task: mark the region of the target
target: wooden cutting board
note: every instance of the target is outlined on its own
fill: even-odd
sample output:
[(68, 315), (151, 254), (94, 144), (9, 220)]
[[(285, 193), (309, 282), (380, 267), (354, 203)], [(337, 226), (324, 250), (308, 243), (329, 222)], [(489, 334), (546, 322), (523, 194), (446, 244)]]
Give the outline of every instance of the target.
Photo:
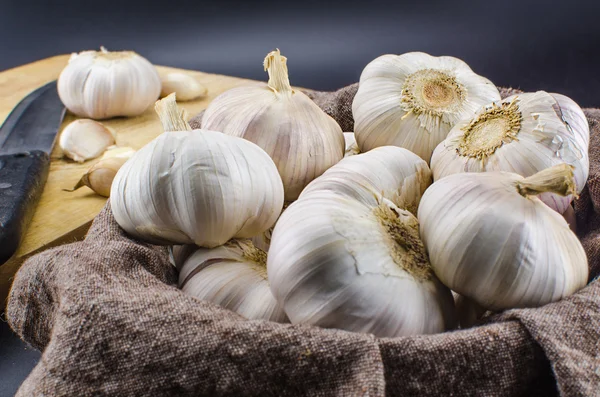
[[(0, 267), (0, 297), (3, 309), (14, 275), (25, 259), (34, 254), (48, 248), (82, 239), (94, 218), (105, 205), (106, 199), (95, 194), (85, 187), (73, 192), (64, 192), (63, 188), (72, 188), (79, 179), (95, 161), (91, 160), (82, 164), (63, 159), (59, 148), (55, 147), (51, 157), (50, 173), (39, 203), (19, 249), (11, 259)], [(13, 108), (26, 95), (38, 87), (56, 78), (67, 63), (70, 55), (60, 55), (8, 70), (0, 73), (0, 122), (3, 122)], [(151, 106), (143, 115), (133, 118), (120, 118), (102, 122), (116, 132), (116, 141), (118, 146), (128, 146), (137, 150), (163, 132), (157, 116)], [(206, 107), (214, 97), (231, 88), (251, 82), (245, 79), (158, 66), (159, 72), (176, 70), (196, 76), (208, 89), (207, 96), (198, 100), (180, 103), (180, 106), (186, 109), (191, 117)], [(76, 118), (72, 115), (67, 114), (61, 129)]]

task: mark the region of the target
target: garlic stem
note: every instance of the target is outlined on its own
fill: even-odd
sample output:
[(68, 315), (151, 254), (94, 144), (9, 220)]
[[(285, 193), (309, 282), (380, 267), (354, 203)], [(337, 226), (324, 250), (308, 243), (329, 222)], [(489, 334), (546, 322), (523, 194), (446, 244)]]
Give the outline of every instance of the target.
[(188, 122), (186, 120), (186, 112), (184, 109), (180, 109), (177, 107), (175, 92), (162, 99), (155, 102), (155, 110), (158, 115), (163, 126), (163, 131), (191, 131), (192, 129)]
[(268, 86), (277, 93), (282, 94), (284, 93), (289, 95), (293, 93), (289, 80), (287, 66), (287, 58), (281, 55), (279, 49), (277, 49), (269, 53), (264, 60), (264, 68), (268, 73), (269, 77)]
[(537, 195), (547, 192), (551, 192), (562, 196), (575, 195), (577, 198), (576, 190), (576, 186), (574, 178), (574, 167), (565, 163), (561, 163), (552, 167), (547, 168), (523, 180), (516, 182), (516, 186), (519, 193), (523, 196)]

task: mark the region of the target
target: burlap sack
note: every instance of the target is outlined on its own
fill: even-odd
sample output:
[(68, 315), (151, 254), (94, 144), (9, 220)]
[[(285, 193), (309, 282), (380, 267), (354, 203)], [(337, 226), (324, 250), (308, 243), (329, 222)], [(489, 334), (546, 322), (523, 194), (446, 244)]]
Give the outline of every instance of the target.
[[(594, 281), (577, 294), (557, 303), (533, 310), (513, 310), (489, 317), (485, 324), (471, 329), (429, 336), (378, 339), (372, 336), (306, 326), (244, 320), (234, 313), (183, 294), (175, 288), (176, 274), (169, 262), (166, 250), (130, 239), (117, 225), (108, 207), (98, 215), (84, 241), (49, 250), (28, 260), (16, 276), (9, 300), (7, 316), (11, 326), (24, 340), (43, 351), (41, 360), (19, 389), (18, 396), (323, 396), (568, 396), (600, 396), (600, 281)], [(600, 220), (597, 208), (600, 203), (600, 110), (587, 110), (592, 130), (590, 151), (591, 171), (588, 184), (576, 205), (580, 234), (591, 264), (591, 280), (600, 270)], [(311, 93), (319, 105), (339, 121), (345, 131), (352, 131), (350, 105), (357, 86), (351, 86), (334, 93)]]

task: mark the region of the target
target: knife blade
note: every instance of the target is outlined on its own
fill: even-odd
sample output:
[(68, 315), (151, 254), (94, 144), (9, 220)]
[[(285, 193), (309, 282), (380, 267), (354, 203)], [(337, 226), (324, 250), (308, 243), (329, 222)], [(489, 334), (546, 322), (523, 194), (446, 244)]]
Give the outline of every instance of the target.
[(56, 81), (52, 81), (28, 94), (10, 113), (0, 128), (0, 264), (4, 263), (16, 252), (35, 209), (48, 176), (51, 151), (66, 110), (58, 95)]

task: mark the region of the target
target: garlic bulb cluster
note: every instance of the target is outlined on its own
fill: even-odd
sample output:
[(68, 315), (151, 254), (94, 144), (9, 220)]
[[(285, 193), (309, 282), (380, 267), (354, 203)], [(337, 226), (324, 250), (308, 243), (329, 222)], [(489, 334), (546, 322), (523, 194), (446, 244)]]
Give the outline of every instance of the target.
[(107, 148), (115, 144), (115, 138), (109, 129), (102, 124), (93, 120), (87, 119), (78, 119), (67, 125), (62, 132), (59, 139), (59, 146), (65, 156), (77, 162), (83, 163), (84, 161), (95, 158), (103, 154)]
[[(243, 239), (239, 240), (234, 239), (221, 246), (213, 248), (197, 248), (192, 252), (187, 247), (174, 250), (176, 265), (179, 270), (179, 287), (186, 293), (197, 298), (212, 302), (237, 313), (248, 319), (254, 320), (261, 319), (279, 322), (288, 322), (286, 314), (271, 293), (267, 278), (266, 263), (267, 256), (264, 251), (256, 247), (248, 240)], [(177, 250), (187, 250), (182, 256)]]
[(161, 98), (169, 95), (175, 93), (178, 101), (190, 101), (206, 95), (207, 91), (206, 87), (200, 83), (197, 79), (190, 75), (178, 72), (170, 72), (168, 73), (160, 74), (161, 82)]
[[(268, 274), (273, 294), (281, 304), (292, 323), (307, 323), (324, 327), (371, 333), (383, 337), (439, 332), (456, 326), (453, 299), (449, 289), (440, 283), (431, 270), (424, 247), (420, 239), (417, 219), (409, 211), (399, 208), (388, 197), (402, 196), (402, 192), (420, 192), (425, 186), (413, 187), (405, 186), (411, 183), (420, 184), (422, 179), (417, 173), (425, 173), (427, 166), (423, 160), (402, 148), (384, 147), (346, 158), (311, 183), (297, 200), (288, 207), (276, 223), (272, 236), (267, 263)], [(407, 163), (404, 167), (397, 165), (396, 169), (412, 169), (412, 175), (395, 176), (380, 159), (388, 152), (387, 158)], [(418, 202), (418, 198), (404, 198), (409, 202)]]
[[(484, 107), (474, 116), (461, 121), (452, 129), (445, 141), (438, 146), (432, 156), (431, 165), (435, 180), (460, 172), (504, 171), (511, 172), (527, 177), (554, 165), (565, 162), (574, 166), (575, 174), (576, 193), (581, 193), (589, 173), (588, 147), (589, 143), (589, 126), (584, 114), (577, 104), (565, 96), (538, 91), (534, 93), (526, 93), (515, 95)], [(539, 196), (546, 204), (561, 213), (565, 211), (574, 196), (562, 197), (552, 193)]]
[(498, 90), (489, 80), (474, 73), (467, 64), (457, 58), (446, 56), (436, 57), (420, 52), (413, 52), (400, 55), (384, 55), (374, 60), (366, 66), (360, 77), (359, 88), (352, 105), (356, 139), (362, 153), (380, 146), (391, 145), (403, 147), (415, 153), (428, 162), (435, 147), (444, 140), (452, 127), (462, 119), (469, 117), (477, 111), (480, 107), (501, 98)]
[(161, 83), (159, 75), (155, 67), (147, 60), (134, 52), (128, 51), (110, 52), (102, 47), (100, 51), (86, 51), (73, 55), (59, 76), (57, 84), (59, 96), (66, 108), (77, 116), (95, 119), (104, 119), (119, 116), (136, 116), (141, 114), (157, 100), (161, 91)]
[(175, 96), (171, 95), (157, 103), (157, 110), (166, 131), (141, 149), (119, 170), (113, 182), (110, 197), (111, 208), (118, 224), (131, 235), (153, 243), (162, 244), (194, 244), (208, 248), (222, 245), (233, 237), (246, 238), (262, 233), (275, 223), (283, 207), (283, 186), (275, 165), (266, 152), (252, 142), (205, 129), (191, 130), (175, 103)]
[(460, 173), (437, 180), (423, 195), (418, 212), (421, 235), (435, 273), (444, 284), (485, 308), (492, 310), (523, 307), (537, 307), (560, 299), (574, 293), (587, 284), (588, 270), (586, 255), (580, 242), (563, 217), (542, 202), (536, 195), (547, 192), (563, 195), (573, 194), (575, 190), (573, 167), (563, 163), (541, 171), (527, 178), (508, 172)]
[(213, 100), (204, 113), (201, 124), (203, 128), (218, 131), (254, 142), (268, 153), (276, 164), (284, 184), (286, 201), (292, 201), (296, 199), (307, 184), (344, 157), (344, 139), (342, 131), (338, 124), (303, 93), (292, 89), (289, 82), (286, 60), (278, 50), (268, 54), (263, 64), (269, 75), (268, 84), (253, 85), (238, 87), (225, 92)]

